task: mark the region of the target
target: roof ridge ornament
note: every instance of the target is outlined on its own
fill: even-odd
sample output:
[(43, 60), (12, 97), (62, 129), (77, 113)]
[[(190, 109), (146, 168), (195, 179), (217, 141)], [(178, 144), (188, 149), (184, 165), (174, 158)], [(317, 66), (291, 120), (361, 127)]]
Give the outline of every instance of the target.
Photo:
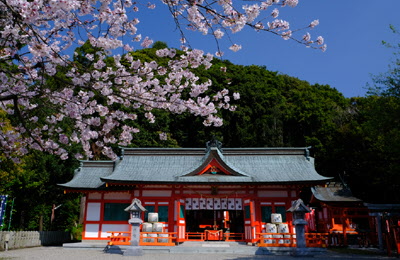
[(218, 141), (214, 135), (211, 140), (207, 142), (206, 141), (206, 146), (207, 150), (209, 150), (213, 147), (214, 147), (218, 148), (222, 153), (222, 142)]
[(313, 148), (311, 147), (313, 146), (309, 146), (305, 148), (305, 156), (308, 161), (310, 161), (310, 153), (309, 149)]

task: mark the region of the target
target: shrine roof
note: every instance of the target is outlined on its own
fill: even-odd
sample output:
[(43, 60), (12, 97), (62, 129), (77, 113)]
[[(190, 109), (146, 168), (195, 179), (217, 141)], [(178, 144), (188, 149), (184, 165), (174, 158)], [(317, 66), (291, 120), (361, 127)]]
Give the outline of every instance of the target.
[(64, 184), (59, 184), (60, 186), (68, 188), (83, 189), (96, 189), (103, 188), (107, 185), (100, 178), (105, 177), (112, 173), (114, 168), (115, 162), (111, 161), (81, 161), (81, 166), (75, 170), (74, 176), (72, 180)]
[[(106, 166), (103, 161), (99, 167), (94, 167), (95, 161), (90, 165), (83, 164), (82, 168), (70, 182), (62, 185), (67, 188), (98, 188), (105, 183), (114, 183), (143, 184), (147, 183), (172, 184), (208, 184), (212, 183), (227, 184), (267, 184), (312, 183), (322, 183), (329, 179), (320, 175), (316, 172), (312, 158), (308, 156), (307, 148), (229, 148), (210, 147), (205, 148), (123, 148), (123, 155), (119, 160)], [(219, 171), (214, 174), (204, 170), (211, 164), (216, 165)]]
[(361, 202), (361, 200), (353, 196), (350, 190), (340, 183), (331, 183), (327, 185), (329, 186), (323, 187), (313, 187), (311, 188), (313, 196), (318, 200), (320, 201), (327, 202)]

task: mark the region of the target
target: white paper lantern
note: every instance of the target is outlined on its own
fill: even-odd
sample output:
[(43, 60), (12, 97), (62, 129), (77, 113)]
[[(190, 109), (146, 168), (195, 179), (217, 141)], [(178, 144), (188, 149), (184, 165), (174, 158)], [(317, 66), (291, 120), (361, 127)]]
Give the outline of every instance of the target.
[(207, 198), (206, 203), (206, 209), (211, 210), (215, 209), (214, 208), (214, 199), (212, 198)]
[(192, 199), (190, 198), (186, 198), (185, 203), (185, 209), (188, 210), (192, 210)]
[(193, 198), (192, 201), (192, 209), (194, 210), (198, 210), (199, 208), (199, 198)]
[(235, 199), (233, 198), (228, 198), (227, 204), (227, 208), (230, 210), (232, 210), (236, 209), (235, 203)]
[(199, 208), (202, 209), (206, 209), (206, 198), (200, 198), (199, 201)]

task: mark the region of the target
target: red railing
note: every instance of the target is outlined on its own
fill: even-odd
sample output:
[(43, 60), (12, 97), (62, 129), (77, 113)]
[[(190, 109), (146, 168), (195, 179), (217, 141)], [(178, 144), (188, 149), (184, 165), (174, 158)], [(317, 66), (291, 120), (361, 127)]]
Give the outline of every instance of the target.
[(259, 241), (258, 246), (261, 247), (292, 247), (296, 246), (296, 241), (295, 234), (291, 233), (258, 233), (259, 237)]
[[(244, 238), (244, 233), (223, 233), (222, 235), (218, 236), (218, 239), (211, 239), (211, 240), (215, 240), (231, 242), (236, 242), (245, 241)], [(210, 238), (210, 237), (206, 230), (205, 232), (186, 232), (185, 239), (188, 241), (203, 241), (210, 240)]]
[(238, 242), (245, 241), (244, 237), (244, 233), (225, 233), (224, 236), (224, 240), (229, 242), (230, 241), (234, 241)]
[[(292, 233), (257, 233), (259, 241), (258, 246), (261, 247), (296, 247), (296, 234)], [(329, 233), (305, 233), (306, 241), (306, 247), (328, 247), (328, 239)]]
[[(139, 245), (146, 246), (175, 246), (176, 236), (175, 238), (176, 233), (172, 232), (141, 232), (140, 235)], [(111, 240), (106, 244), (110, 245), (130, 245), (131, 236), (131, 232), (111, 231), (108, 231), (111, 235), (107, 237)]]
[(205, 240), (205, 236), (204, 232), (186, 232), (185, 237), (186, 240), (195, 241), (203, 241)]
[(146, 246), (175, 246), (176, 236), (176, 232), (141, 232), (140, 235), (140, 240), (139, 245)]

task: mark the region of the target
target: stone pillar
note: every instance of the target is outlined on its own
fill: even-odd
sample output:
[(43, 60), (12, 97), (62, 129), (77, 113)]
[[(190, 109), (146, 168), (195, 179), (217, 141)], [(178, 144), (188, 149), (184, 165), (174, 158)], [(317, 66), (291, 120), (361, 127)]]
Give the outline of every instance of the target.
[(299, 248), (306, 248), (305, 228), (305, 226), (307, 223), (305, 220), (301, 219), (297, 219), (293, 221), (294, 226), (295, 224), (296, 238), (296, 247)]
[(146, 209), (142, 206), (141, 201), (135, 198), (130, 206), (129, 206), (124, 210), (131, 213), (131, 218), (128, 222), (132, 227), (131, 237), (131, 241), (130, 245), (124, 253), (123, 255), (126, 256), (141, 256), (143, 255), (143, 251), (141, 247), (139, 246), (140, 238), (140, 226), (143, 222), (141, 218), (140, 217), (141, 212), (146, 211)]
[(382, 252), (384, 249), (383, 240), (382, 223), (382, 213), (377, 213), (376, 216), (376, 222), (378, 237), (379, 248)]
[(310, 209), (305, 205), (301, 199), (297, 199), (299, 200), (293, 201), (291, 208), (290, 208), (286, 211), (294, 213), (293, 214), (293, 224), (295, 225), (296, 235), (296, 249), (295, 247), (292, 253), (293, 256), (312, 256), (312, 255), (311, 251), (307, 249), (306, 245), (305, 228), (305, 224), (306, 226), (307, 222), (305, 219), (305, 213), (311, 212), (310, 211)]

